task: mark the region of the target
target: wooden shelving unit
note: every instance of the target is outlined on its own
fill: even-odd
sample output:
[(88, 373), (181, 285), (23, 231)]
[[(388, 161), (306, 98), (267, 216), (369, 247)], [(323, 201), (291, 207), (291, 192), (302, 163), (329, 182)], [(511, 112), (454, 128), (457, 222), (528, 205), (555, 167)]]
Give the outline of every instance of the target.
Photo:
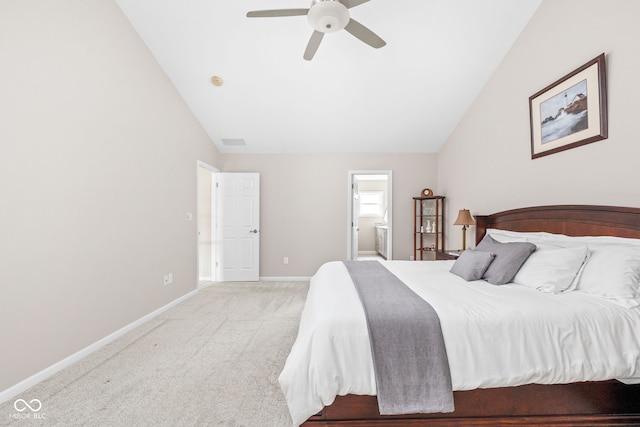
[(444, 210), (445, 196), (422, 196), (420, 197), (414, 197), (414, 226), (413, 234), (414, 260), (433, 260), (438, 259), (437, 253), (444, 253), (445, 230), (444, 223)]

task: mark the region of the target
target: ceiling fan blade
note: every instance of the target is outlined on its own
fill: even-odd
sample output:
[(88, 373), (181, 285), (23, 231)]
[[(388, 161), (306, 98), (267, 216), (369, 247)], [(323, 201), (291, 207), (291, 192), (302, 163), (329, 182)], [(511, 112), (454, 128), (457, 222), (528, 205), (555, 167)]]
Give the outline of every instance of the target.
[(369, 1), (370, 0), (339, 0), (342, 4), (348, 8), (351, 8), (360, 5)]
[(277, 17), (296, 16), (307, 15), (309, 9), (280, 9), (278, 10), (267, 10), (251, 11), (247, 13), (246, 17)]
[(344, 29), (360, 40), (369, 45), (375, 48), (380, 48), (386, 45), (386, 42), (369, 29), (353, 19), (350, 20)]
[(323, 32), (318, 31), (314, 31), (309, 41), (304, 53), (303, 58), (306, 60), (311, 60), (315, 54), (323, 38), (324, 34)]

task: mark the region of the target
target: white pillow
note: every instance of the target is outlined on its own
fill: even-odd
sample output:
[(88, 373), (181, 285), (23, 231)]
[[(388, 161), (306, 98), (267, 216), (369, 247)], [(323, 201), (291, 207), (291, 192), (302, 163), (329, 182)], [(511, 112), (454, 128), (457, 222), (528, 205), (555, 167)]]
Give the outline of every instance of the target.
[(534, 288), (544, 292), (559, 293), (568, 289), (577, 275), (589, 253), (588, 249), (586, 245), (566, 248), (547, 245), (538, 245), (538, 249), (527, 259), (513, 279), (514, 283)]
[(612, 236), (570, 236), (562, 234), (543, 232), (520, 232), (500, 229), (488, 228), (485, 234), (490, 234), (496, 240), (500, 242), (509, 242), (513, 241), (517, 242), (526, 241), (538, 244), (551, 244), (561, 246), (580, 244), (580, 245), (601, 244), (620, 244), (640, 246), (640, 239), (628, 238)]
[(628, 306), (635, 306), (640, 305), (640, 246), (621, 244), (589, 244), (590, 256), (578, 279), (576, 290), (586, 292), (622, 302)]
[(627, 238), (611, 236), (570, 236), (559, 234), (546, 233), (543, 243), (552, 244), (565, 247), (572, 246), (577, 244), (582, 245), (586, 245), (590, 247), (593, 245), (619, 245), (640, 246), (640, 239)]
[(511, 231), (507, 230), (493, 229), (487, 229), (485, 234), (489, 235), (497, 241), (502, 243), (513, 242), (523, 242), (527, 241), (524, 233)]
[(569, 237), (545, 232), (520, 232), (490, 228), (486, 230), (486, 234), (490, 235), (497, 241), (502, 243), (513, 242), (530, 242), (536, 244), (543, 243), (557, 236)]

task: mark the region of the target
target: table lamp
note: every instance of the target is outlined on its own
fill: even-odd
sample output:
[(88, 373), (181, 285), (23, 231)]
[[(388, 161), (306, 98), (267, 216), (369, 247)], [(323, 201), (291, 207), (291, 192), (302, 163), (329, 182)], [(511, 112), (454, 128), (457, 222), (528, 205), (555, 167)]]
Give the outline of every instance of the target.
[(466, 230), (469, 225), (474, 225), (475, 223), (473, 218), (470, 213), (469, 209), (460, 209), (458, 215), (454, 225), (462, 225), (462, 251), (466, 250)]

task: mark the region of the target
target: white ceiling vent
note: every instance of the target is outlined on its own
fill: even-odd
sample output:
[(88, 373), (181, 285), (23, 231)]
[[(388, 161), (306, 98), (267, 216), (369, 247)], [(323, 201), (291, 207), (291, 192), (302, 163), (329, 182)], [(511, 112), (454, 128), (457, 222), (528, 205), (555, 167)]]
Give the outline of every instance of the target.
[(223, 145), (228, 146), (246, 146), (246, 143), (244, 139), (235, 139), (223, 138), (222, 141)]

